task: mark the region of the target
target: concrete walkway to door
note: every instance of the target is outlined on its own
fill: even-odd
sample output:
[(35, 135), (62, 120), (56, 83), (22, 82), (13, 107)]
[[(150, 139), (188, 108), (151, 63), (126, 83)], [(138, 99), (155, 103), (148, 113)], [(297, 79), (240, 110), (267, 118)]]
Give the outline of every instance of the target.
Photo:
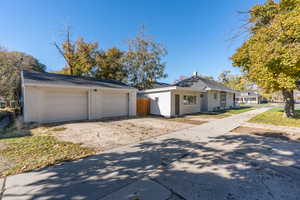
[[(265, 111), (269, 108), (262, 108), (252, 111), (217, 120), (189, 129), (176, 132), (140, 143), (115, 149), (87, 158), (18, 175), (7, 177), (3, 200), (34, 199), (101, 199), (105, 200), (122, 199), (126, 200), (133, 199), (151, 200), (206, 199), (256, 199), (254, 198), (243, 198), (258, 191), (261, 196), (254, 196), (260, 199), (271, 199), (270, 192), (273, 196), (273, 190), (256, 180), (261, 177), (258, 170), (267, 163), (255, 162), (244, 158), (246, 152), (232, 151), (242, 142), (242, 138), (226, 139), (228, 132), (257, 114)], [(273, 182), (268, 179), (270, 184), (281, 184), (281, 191), (290, 187), (284, 195), (299, 195), (292, 190), (298, 191), (296, 185), (300, 182), (282, 182), (279, 176), (278, 182)], [(295, 175), (300, 172), (289, 167), (286, 171), (289, 177), (291, 172), (294, 177), (300, 177)], [(251, 184), (244, 181), (253, 178), (247, 178), (247, 172), (256, 177)], [(270, 168), (274, 168), (279, 167), (271, 164)], [(227, 173), (230, 168), (231, 174)]]

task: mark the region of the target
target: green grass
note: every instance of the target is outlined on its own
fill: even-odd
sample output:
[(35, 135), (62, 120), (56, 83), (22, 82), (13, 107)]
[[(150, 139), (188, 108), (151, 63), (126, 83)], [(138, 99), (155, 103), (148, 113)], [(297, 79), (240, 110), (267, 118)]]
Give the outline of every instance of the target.
[(225, 111), (224, 113), (232, 115), (233, 114), (239, 114), (241, 113), (250, 111), (256, 109), (252, 107), (240, 107), (240, 108), (225, 110)]
[(228, 117), (235, 114), (239, 114), (241, 113), (250, 111), (255, 109), (255, 108), (247, 106), (248, 107), (233, 108), (235, 109), (222, 110), (206, 113), (191, 114), (191, 115), (196, 116), (206, 117), (219, 118), (223, 118)]
[[(8, 168), (0, 172), (0, 177), (17, 174), (23, 172), (56, 164), (64, 161), (68, 161), (77, 159), (91, 155), (95, 153), (95, 151), (93, 148), (83, 147), (78, 144), (67, 142), (57, 140), (54, 136), (48, 135), (44, 133), (42, 134), (31, 134), (29, 130), (25, 130), (17, 131), (15, 127), (7, 129), (5, 135), (1, 134), (0, 145), (4, 146), (4, 148), (0, 148), (0, 155), (10, 164)], [(7, 132), (11, 131), (11, 133)]]
[(296, 127), (300, 127), (300, 109), (296, 109), (295, 113), (297, 117), (293, 118), (287, 118), (283, 117), (283, 110), (279, 108), (274, 108), (260, 114), (249, 120), (249, 122), (258, 123), (268, 124), (275, 125), (287, 126)]

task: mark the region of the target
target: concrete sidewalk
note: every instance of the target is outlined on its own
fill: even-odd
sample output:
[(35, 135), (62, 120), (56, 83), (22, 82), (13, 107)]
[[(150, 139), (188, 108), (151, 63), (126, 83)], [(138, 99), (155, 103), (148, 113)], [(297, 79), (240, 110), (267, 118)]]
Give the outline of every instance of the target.
[[(216, 120), (193, 128), (180, 131), (165, 135), (140, 143), (111, 150), (79, 160), (58, 165), (26, 173), (8, 177), (6, 182), (3, 200), (34, 199), (119, 199), (153, 199), (157, 200), (162, 199), (199, 199), (198, 195), (202, 192), (206, 193), (211, 190), (212, 185), (200, 187), (196, 196), (193, 196), (194, 193), (193, 178), (197, 177), (196, 182), (201, 180), (201, 175), (203, 171), (197, 169), (199, 165), (213, 156), (223, 155), (227, 150), (223, 148), (235, 147), (240, 144), (234, 143), (218, 143), (218, 140), (231, 130), (237, 127), (257, 114), (265, 111), (269, 108), (262, 108), (226, 118)], [(220, 191), (220, 195), (202, 199), (223, 199)], [(223, 190), (232, 186), (222, 185), (215, 188)], [(196, 174), (184, 172), (185, 167), (197, 173)], [(185, 180), (188, 184), (178, 185), (181, 181), (183, 184)], [(235, 199), (228, 194), (228, 199)], [(247, 167), (240, 163), (240, 167)], [(177, 162), (181, 160), (185, 161), (183, 163)], [(224, 170), (221, 166), (218, 170)], [(214, 178), (208, 179), (213, 182)], [(170, 182), (176, 182), (174, 185)], [(209, 167), (213, 168), (214, 164)], [(219, 158), (220, 162), (223, 158)]]

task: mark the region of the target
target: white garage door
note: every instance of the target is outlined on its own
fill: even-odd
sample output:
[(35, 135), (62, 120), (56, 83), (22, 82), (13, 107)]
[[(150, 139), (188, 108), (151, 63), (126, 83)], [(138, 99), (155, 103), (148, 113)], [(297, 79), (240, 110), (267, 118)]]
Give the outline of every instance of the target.
[(65, 121), (80, 120), (84, 120), (88, 119), (88, 100), (87, 91), (81, 91), (62, 89), (55, 89), (51, 90), (47, 90), (44, 96), (43, 111), (43, 117), (42, 117), (44, 122), (54, 122)]
[(101, 116), (104, 117), (109, 117), (124, 116), (128, 116), (128, 93), (118, 93), (107, 92), (100, 94), (102, 95), (101, 100), (102, 98), (102, 103), (101, 108), (102, 106)]

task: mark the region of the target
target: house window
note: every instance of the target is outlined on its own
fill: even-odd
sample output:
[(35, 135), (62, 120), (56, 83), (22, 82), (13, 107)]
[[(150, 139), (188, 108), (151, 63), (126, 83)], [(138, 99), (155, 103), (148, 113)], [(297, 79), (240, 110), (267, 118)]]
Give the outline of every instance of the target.
[(202, 94), (200, 94), (200, 97), (203, 98), (205, 96)]
[(184, 99), (183, 103), (184, 101), (184, 105), (193, 105), (197, 104), (197, 97), (195, 96), (188, 96), (186, 95), (183, 97)]
[(218, 97), (217, 93), (214, 93), (214, 99), (217, 100), (218, 98)]
[(159, 101), (159, 97), (155, 97), (155, 102), (158, 102)]

